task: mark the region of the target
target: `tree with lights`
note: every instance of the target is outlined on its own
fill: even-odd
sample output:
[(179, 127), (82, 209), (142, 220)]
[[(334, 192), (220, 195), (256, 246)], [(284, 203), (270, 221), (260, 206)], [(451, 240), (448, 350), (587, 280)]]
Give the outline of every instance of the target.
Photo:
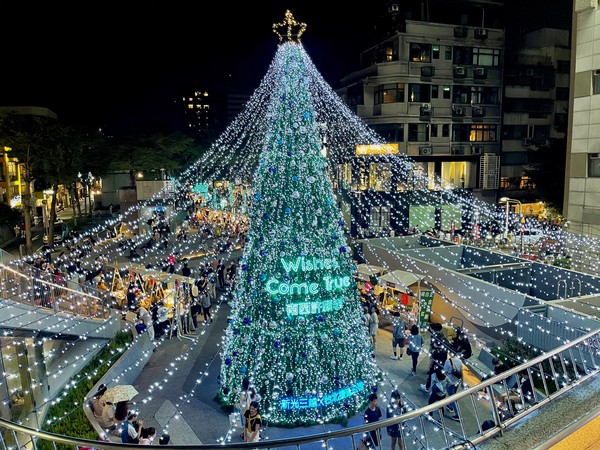
[(364, 405), (367, 396), (375, 389), (378, 373), (369, 336), (360, 322), (361, 309), (350, 256), (343, 232), (343, 223), (327, 172), (327, 161), (321, 154), (317, 119), (308, 88), (308, 75), (299, 42), (286, 42), (279, 45), (274, 64), (279, 66), (279, 85), (272, 97), (267, 118), (269, 124), (254, 181), (248, 238), (241, 261), (238, 288), (235, 293), (230, 320), (221, 354), (221, 398), (225, 404), (235, 404), (243, 378), (247, 377), (260, 395), (263, 414), (271, 424), (296, 425), (336, 421), (353, 414)]

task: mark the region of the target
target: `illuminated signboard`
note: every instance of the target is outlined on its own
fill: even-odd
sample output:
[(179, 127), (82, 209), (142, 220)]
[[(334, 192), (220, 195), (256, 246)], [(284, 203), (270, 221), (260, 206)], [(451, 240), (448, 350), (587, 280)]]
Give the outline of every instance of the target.
[(315, 396), (299, 397), (285, 397), (280, 400), (280, 405), (283, 410), (292, 410), (314, 408), (328, 405), (348, 398), (364, 390), (365, 386), (363, 381), (360, 381), (354, 384), (334, 391), (319, 397)]
[[(265, 284), (265, 289), (270, 295), (287, 296), (300, 296), (304, 301), (289, 302), (286, 306), (286, 313), (290, 316), (304, 315), (335, 311), (341, 309), (344, 303), (344, 298), (331, 298), (332, 293), (338, 293), (352, 286), (351, 275), (339, 276), (324, 275), (317, 281), (286, 282), (274, 277), (267, 280)], [(301, 256), (293, 260), (280, 259), (282, 266), (287, 274), (293, 273), (318, 271), (339, 269), (339, 263), (335, 259), (308, 257)], [(304, 299), (305, 296), (317, 296), (324, 295), (323, 299)]]
[(364, 144), (356, 146), (356, 155), (372, 155), (395, 154), (399, 153), (398, 143), (392, 143), (390, 144)]

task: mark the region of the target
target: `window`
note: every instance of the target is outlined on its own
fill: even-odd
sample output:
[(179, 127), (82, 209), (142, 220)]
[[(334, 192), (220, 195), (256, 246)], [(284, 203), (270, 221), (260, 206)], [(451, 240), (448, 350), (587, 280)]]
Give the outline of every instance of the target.
[(449, 137), (450, 132), (450, 128), (449, 124), (443, 124), (442, 127), (442, 137)]
[(471, 89), (471, 102), (475, 104), (482, 104), (483, 102), (483, 87), (479, 86), (472, 86)]
[(556, 68), (558, 73), (569, 74), (570, 72), (570, 61), (566, 60), (557, 60)]
[(470, 132), (469, 141), (474, 142), (483, 142), (496, 141), (496, 125), (480, 124), (471, 124), (470, 127)]
[(438, 125), (436, 124), (431, 124), (430, 131), (431, 138), (432, 137), (438, 137)]
[(429, 102), (431, 99), (431, 85), (427, 84), (409, 84), (409, 102), (415, 102), (419, 103), (424, 102)]
[(568, 100), (569, 98), (569, 88), (565, 87), (557, 87), (556, 90), (556, 100)]
[(373, 124), (369, 126), (382, 137), (384, 141), (389, 142), (404, 142), (404, 124), (393, 123), (391, 124)]
[(437, 85), (431, 85), (431, 98), (439, 98), (439, 86)]
[(480, 66), (499, 66), (500, 60), (500, 50), (496, 49), (478, 48), (472, 48), (472, 64)]
[(410, 50), (409, 57), (410, 61), (415, 62), (431, 62), (431, 58), (432, 48), (431, 44), (426, 44), (410, 43)]
[(452, 58), (452, 47), (448, 46), (446, 46), (445, 49), (444, 59), (447, 60), (451, 60)]
[(452, 99), (453, 103), (466, 104), (472, 103), (475, 104), (498, 104), (499, 100), (498, 95), (500, 89), (496, 87), (478, 86), (465, 86), (455, 85), (453, 91)]
[(439, 45), (433, 45), (432, 48), (432, 55), (433, 59), (439, 59), (440, 55), (440, 49)]
[(600, 154), (596, 153), (594, 154), (589, 154), (588, 157), (588, 177), (600, 177)]
[(450, 86), (448, 85), (444, 85), (443, 88), (443, 99), (450, 99), (451, 93)]
[(527, 125), (503, 125), (502, 130), (503, 138), (509, 140), (521, 140), (527, 137)]
[(593, 73), (593, 95), (600, 94), (600, 70), (595, 70)]
[(382, 228), (386, 230), (389, 229), (391, 221), (390, 220), (390, 207), (386, 206), (371, 206), (370, 213), (369, 228)]
[(386, 84), (380, 85), (375, 89), (374, 98), (374, 104), (395, 103), (401, 103), (405, 101), (405, 85), (402, 83), (392, 83), (390, 84)]
[(460, 104), (470, 104), (470, 95), (471, 91), (469, 86), (465, 86), (455, 85), (453, 91), (452, 102)]
[(452, 129), (452, 142), (496, 142), (496, 125), (486, 124), (453, 124)]
[(380, 191), (389, 192), (391, 189), (391, 182), (392, 172), (390, 163), (371, 163), (369, 166), (369, 188), (376, 191)]
[(429, 140), (429, 124), (421, 123), (413, 123), (408, 125), (408, 142), (425, 142)]

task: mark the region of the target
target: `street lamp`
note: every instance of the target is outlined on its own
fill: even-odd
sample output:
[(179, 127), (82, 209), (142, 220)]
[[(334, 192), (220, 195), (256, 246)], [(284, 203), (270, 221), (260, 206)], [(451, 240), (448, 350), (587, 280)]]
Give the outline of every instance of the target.
[[(522, 204), (519, 200), (506, 197), (501, 197), (499, 201), (501, 203), (506, 203), (505, 218), (505, 224), (504, 237), (506, 238), (508, 237), (509, 221), (510, 203), (519, 204), (519, 213), (521, 218), (523, 217)], [(521, 230), (521, 240), (520, 244), (521, 250), (521, 254), (523, 254), (523, 244), (524, 246), (523, 237), (523, 230)]]

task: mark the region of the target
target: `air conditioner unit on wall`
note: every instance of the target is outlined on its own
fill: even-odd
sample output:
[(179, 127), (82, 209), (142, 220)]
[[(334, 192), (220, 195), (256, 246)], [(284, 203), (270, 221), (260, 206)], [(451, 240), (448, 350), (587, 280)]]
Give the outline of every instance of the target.
[(474, 37), (477, 39), (486, 39), (488, 36), (488, 30), (484, 28), (475, 28), (474, 33)]
[(432, 108), (431, 103), (423, 103), (422, 106), (422, 110), (425, 112), (431, 112)]
[(451, 154), (456, 155), (463, 155), (465, 150), (464, 146), (453, 146), (451, 149)]
[(419, 150), (419, 155), (431, 155), (433, 154), (433, 150), (432, 147), (420, 147)]
[(435, 74), (435, 67), (433, 66), (424, 66), (422, 67), (421, 68), (421, 77), (428, 77), (426, 78), (433, 77)]
[(459, 37), (463, 38), (468, 36), (468, 28), (463, 26), (459, 26), (454, 28), (454, 37)]
[(452, 110), (452, 115), (455, 116), (464, 116), (465, 114), (465, 108), (463, 107), (453, 107)]
[(478, 67), (474, 68), (474, 77), (477, 78), (485, 78), (487, 74), (486, 68), (484, 67)]
[(485, 115), (485, 108), (482, 106), (473, 106), (472, 109), (472, 117), (484, 117)]
[(472, 149), (472, 154), (476, 155), (480, 155), (484, 153), (484, 148), (481, 146), (473, 146)]
[(600, 153), (593, 153), (591, 154), (590, 155), (590, 159), (600, 159)]
[(465, 77), (466, 75), (466, 68), (464, 67), (459, 66), (454, 68), (453, 73), (455, 77)]

